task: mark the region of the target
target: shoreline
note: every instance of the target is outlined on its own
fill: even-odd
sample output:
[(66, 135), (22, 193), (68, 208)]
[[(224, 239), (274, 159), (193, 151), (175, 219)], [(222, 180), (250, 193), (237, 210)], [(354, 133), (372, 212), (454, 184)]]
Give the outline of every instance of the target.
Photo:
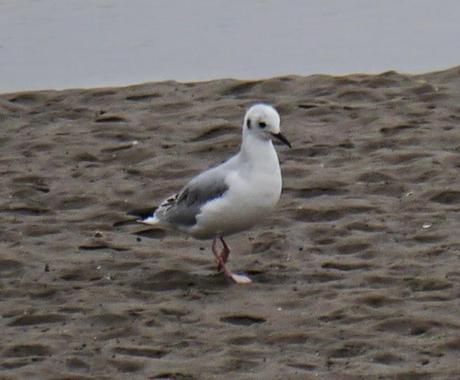
[(384, 71), (374, 72), (360, 72), (338, 73), (316, 73), (308, 75), (294, 74), (286, 74), (252, 79), (227, 77), (206, 79), (188, 80), (181, 80), (169, 79), (121, 84), (112, 84), (76, 87), (31, 89), (17, 90), (0, 92), (0, 97), (23, 93), (44, 92), (56, 91), (54, 92), (85, 90), (94, 90), (121, 89), (132, 88), (146, 85), (172, 83), (185, 85), (196, 84), (203, 84), (213, 82), (227, 81), (244, 82), (261, 82), (269, 80), (282, 80), (288, 78), (307, 78), (321, 76), (321, 77), (340, 78), (363, 76), (373, 77), (378, 76), (384, 76), (390, 74), (397, 74), (402, 76), (419, 77), (431, 76), (459, 68), (460, 66), (455, 66), (424, 72), (407, 72), (390, 69)]

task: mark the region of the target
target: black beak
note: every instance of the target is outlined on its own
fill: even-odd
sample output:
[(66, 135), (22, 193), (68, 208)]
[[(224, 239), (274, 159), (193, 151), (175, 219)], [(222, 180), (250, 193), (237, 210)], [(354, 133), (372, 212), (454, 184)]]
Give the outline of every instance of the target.
[(285, 136), (280, 133), (276, 134), (272, 133), (272, 136), (276, 137), (279, 140), (284, 144), (288, 146), (290, 147), (288, 148), (291, 148), (291, 144), (290, 143)]

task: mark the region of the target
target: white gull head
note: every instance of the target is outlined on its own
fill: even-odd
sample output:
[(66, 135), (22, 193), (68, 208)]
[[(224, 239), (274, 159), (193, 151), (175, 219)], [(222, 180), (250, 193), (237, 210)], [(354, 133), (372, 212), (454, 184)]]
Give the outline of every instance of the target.
[(276, 138), (286, 145), (291, 146), (288, 140), (280, 133), (280, 117), (277, 111), (272, 106), (264, 104), (255, 104), (246, 112), (243, 123), (243, 138), (250, 136), (264, 141), (270, 140), (274, 137)]

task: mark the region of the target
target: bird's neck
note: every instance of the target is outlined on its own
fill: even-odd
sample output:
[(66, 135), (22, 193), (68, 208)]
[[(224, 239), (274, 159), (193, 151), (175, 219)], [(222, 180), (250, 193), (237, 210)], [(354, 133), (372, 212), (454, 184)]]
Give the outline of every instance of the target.
[(257, 137), (251, 134), (246, 133), (243, 137), (240, 153), (242, 159), (247, 162), (251, 162), (251, 166), (256, 166), (260, 168), (265, 167), (273, 170), (274, 164), (279, 165), (278, 157), (275, 149), (271, 140), (270, 139), (266, 140)]

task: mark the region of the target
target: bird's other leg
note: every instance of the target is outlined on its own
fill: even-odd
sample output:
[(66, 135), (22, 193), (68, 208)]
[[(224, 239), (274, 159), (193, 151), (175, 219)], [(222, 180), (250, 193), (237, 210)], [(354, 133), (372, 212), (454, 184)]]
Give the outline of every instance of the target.
[[(232, 273), (231, 271), (226, 268), (225, 263), (223, 259), (217, 249), (217, 238), (214, 238), (212, 245), (212, 250), (218, 265), (226, 276), (232, 280), (236, 283), (241, 284), (246, 284), (252, 282), (247, 276)], [(227, 256), (228, 258), (228, 253)]]
[(231, 278), (232, 277), (232, 273), (225, 267), (225, 262), (222, 257), (222, 253), (219, 252), (217, 248), (218, 238), (214, 238), (212, 245), (212, 250), (218, 265), (219, 271), (222, 270), (226, 276), (230, 277)]
[[(229, 255), (231, 251), (229, 247), (222, 237), (220, 237), (220, 241), (222, 242), (223, 248), (220, 254), (220, 256), (224, 264), (227, 262)], [(220, 264), (218, 264), (217, 271), (221, 271), (222, 268)]]

